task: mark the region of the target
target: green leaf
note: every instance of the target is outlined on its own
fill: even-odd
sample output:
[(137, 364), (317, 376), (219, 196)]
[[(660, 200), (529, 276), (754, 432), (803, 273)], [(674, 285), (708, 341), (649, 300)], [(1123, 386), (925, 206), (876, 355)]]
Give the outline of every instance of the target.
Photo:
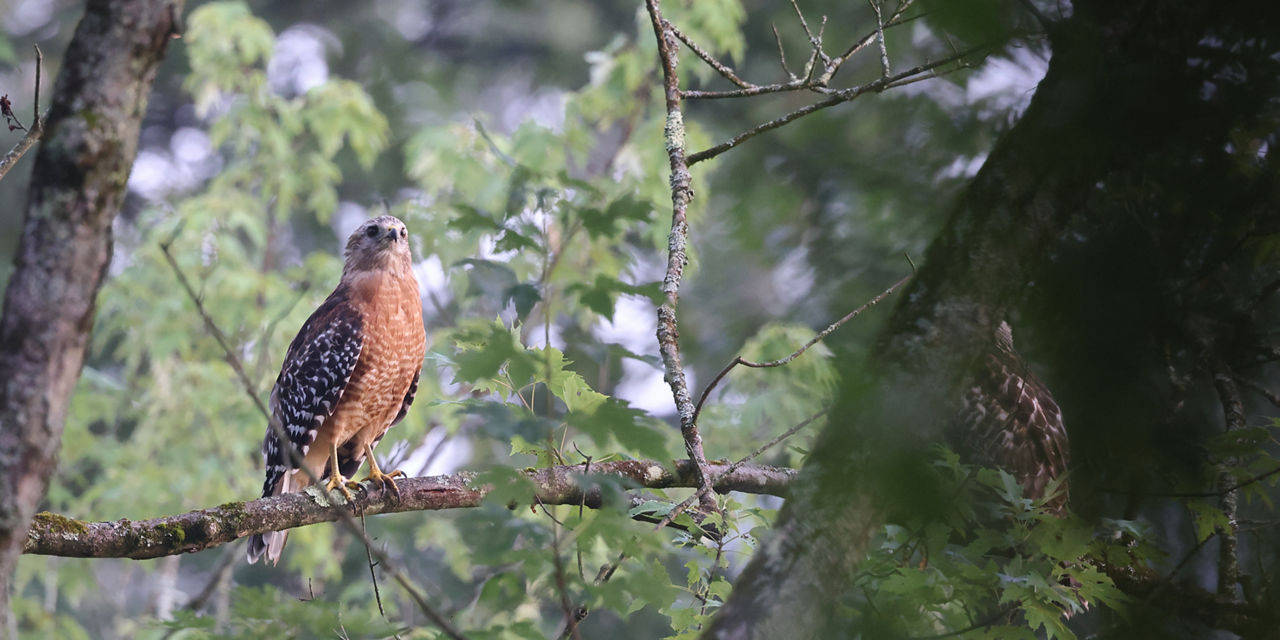
[(504, 365), (512, 359), (524, 354), (524, 350), (518, 341), (518, 335), (512, 330), (508, 330), (499, 319), (494, 322), (461, 330), (454, 334), (455, 346), (459, 351), (453, 358), (455, 369), (454, 382), (475, 382), (479, 380), (497, 378)]
[(581, 430), (603, 449), (614, 439), (630, 453), (638, 457), (661, 460), (667, 458), (670, 454), (666, 445), (667, 435), (652, 426), (651, 419), (645, 412), (630, 407), (625, 401), (615, 398), (609, 398), (597, 406), (592, 413), (576, 412), (568, 414), (565, 419), (573, 427)]
[(513, 303), (519, 320), (524, 320), (535, 306), (541, 299), (538, 288), (532, 284), (520, 283), (512, 286), (505, 290), (503, 295), (504, 305), (508, 302)]
[(1193, 522), (1196, 533), (1197, 542), (1203, 542), (1220, 530), (1225, 530), (1231, 526), (1226, 515), (1221, 509), (1206, 502), (1198, 500), (1190, 500), (1185, 503), (1193, 518)]

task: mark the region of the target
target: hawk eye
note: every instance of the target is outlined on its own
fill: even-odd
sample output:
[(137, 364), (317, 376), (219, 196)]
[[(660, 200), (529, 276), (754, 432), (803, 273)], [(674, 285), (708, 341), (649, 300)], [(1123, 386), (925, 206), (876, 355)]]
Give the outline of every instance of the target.
[(405, 228), (401, 228), (400, 231), (400, 237), (402, 238), (406, 238), (407, 236), (407, 229)]
[(377, 237), (379, 230), (376, 225), (370, 225), (366, 230), (366, 235), (371, 238)]

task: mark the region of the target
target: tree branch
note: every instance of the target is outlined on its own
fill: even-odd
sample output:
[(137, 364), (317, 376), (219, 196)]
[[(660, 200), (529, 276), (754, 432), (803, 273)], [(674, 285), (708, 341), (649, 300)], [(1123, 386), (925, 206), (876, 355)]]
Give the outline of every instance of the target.
[(710, 159), (761, 133), (777, 128), (806, 115), (849, 101), (871, 92), (878, 92), (904, 84), (911, 80), (935, 77), (937, 68), (954, 62), (958, 62), (988, 47), (976, 47), (946, 57), (939, 60), (921, 65), (892, 76), (882, 77), (872, 82), (832, 92), (831, 96), (825, 100), (802, 107), (773, 120), (761, 124), (737, 135), (729, 140), (704, 150), (688, 155), (686, 166)]
[(18, 126), (26, 131), (23, 137), (0, 161), (0, 181), (9, 171), (42, 136), (44, 132), (44, 123), (39, 110), (41, 73), (43, 56), (38, 45), (33, 45), (36, 55), (35, 82), (33, 94), (33, 123), (29, 129), (22, 127), (8, 105), (7, 96), (0, 99), (4, 104), (4, 117), (13, 119)]
[(713, 56), (690, 39), (673, 25), (670, 26), (672, 33), (694, 53), (723, 77), (742, 89), (750, 89), (757, 86), (742, 79), (732, 69), (719, 61)]
[[(686, 160), (685, 134), (677, 69), (679, 42), (670, 24), (662, 17), (658, 0), (645, 0), (658, 46), (659, 60), (663, 73), (663, 83), (667, 116), (664, 134), (671, 173), (670, 178), (673, 212), (666, 274), (661, 288), (665, 298), (658, 310), (657, 335), (666, 381), (671, 387), (680, 422), (681, 431), (689, 457), (697, 467), (699, 479), (697, 486), (702, 489), (713, 486), (698, 428), (694, 420), (695, 408), (682, 364), (678, 340), (679, 333), (676, 315), (683, 269), (687, 262), (686, 249), (688, 229), (687, 208), (692, 197), (691, 178)], [(715, 501), (707, 492), (703, 496), (701, 504), (707, 512), (715, 512)]]
[[(1218, 596), (1227, 599), (1235, 599), (1237, 591), (1236, 586), (1239, 581), (1239, 567), (1237, 534), (1238, 520), (1238, 493), (1226, 488), (1218, 503), (1227, 519), (1227, 525), (1220, 530), (1218, 581)], [(1224, 414), (1224, 431), (1228, 433), (1242, 429), (1247, 425), (1239, 391), (1229, 370), (1222, 364), (1222, 370), (1215, 374), (1214, 380)], [(1219, 477), (1219, 488), (1231, 487), (1235, 482), (1229, 470), (1239, 463), (1236, 458), (1227, 458), (1218, 463), (1223, 467)]]
[[(398, 500), (382, 491), (360, 491), (352, 505), (332, 505), (323, 492), (292, 493), (245, 502), (235, 502), (176, 515), (140, 521), (87, 522), (45, 512), (36, 515), (22, 553), (74, 557), (119, 557), (147, 559), (214, 548), (248, 535), (340, 520), (352, 506), (367, 515), (478, 507), (493, 487), (479, 484), (479, 473), (465, 472), (447, 476), (398, 479), (401, 495)], [(521, 472), (535, 487), (531, 500), (547, 504), (567, 504), (598, 508), (604, 503), (603, 492), (593, 478), (614, 478), (645, 488), (698, 487), (696, 467), (686, 459), (676, 462), (674, 470), (660, 462), (643, 460), (594, 463), (591, 474), (583, 474), (581, 465), (553, 467)], [(784, 495), (796, 472), (790, 468), (744, 465), (719, 478), (714, 490), (777, 495)], [(722, 472), (730, 468), (729, 463), (710, 464), (711, 472)]]
[[(812, 58), (806, 68), (806, 75), (802, 77), (794, 74), (787, 67), (784, 49), (775, 25), (773, 32), (777, 42), (780, 64), (789, 81), (765, 85), (759, 85), (744, 80), (725, 77), (741, 88), (723, 91), (683, 90), (680, 95), (686, 99), (714, 99), (746, 97), (774, 93), (806, 90), (824, 93), (835, 93), (826, 86), (849, 58), (877, 39), (885, 29), (904, 24), (918, 16), (904, 19), (903, 14), (914, 0), (906, 0), (899, 4), (889, 19), (853, 44), (839, 58), (824, 57), (825, 71), (820, 75), (813, 77)], [(695, 48), (694, 44), (677, 31), (677, 36), (688, 45), (707, 63), (723, 75), (722, 64)]]

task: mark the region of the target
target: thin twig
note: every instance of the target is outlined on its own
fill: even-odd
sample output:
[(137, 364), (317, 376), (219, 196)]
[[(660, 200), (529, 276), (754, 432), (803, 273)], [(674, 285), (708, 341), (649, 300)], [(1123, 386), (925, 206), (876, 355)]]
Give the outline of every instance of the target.
[(694, 53), (723, 77), (739, 87), (746, 89), (754, 87), (755, 85), (742, 79), (729, 67), (720, 62), (708, 52), (695, 43), (673, 25), (670, 26), (672, 33)]
[(568, 589), (560, 547), (560, 528), (561, 524), (550, 512), (546, 505), (539, 503), (543, 513), (553, 522), (552, 529), (553, 535), (551, 552), (553, 561), (554, 576), (560, 603), (564, 616), (565, 631), (560, 637), (571, 637), (575, 640), (581, 640), (582, 638), (575, 609), (570, 601), (568, 594)]
[[(765, 85), (753, 85), (748, 88), (720, 91), (685, 90), (680, 93), (683, 99), (721, 99), (746, 97), (776, 93), (798, 91), (812, 91), (828, 95), (835, 94), (838, 90), (826, 88), (829, 82), (848, 59), (876, 40), (877, 31), (873, 30), (856, 42), (840, 57), (828, 59), (828, 69), (822, 77), (816, 78), (795, 76), (787, 67), (780, 37), (774, 26), (774, 33), (779, 49), (780, 60), (790, 81)], [(911, 4), (911, 0), (901, 3), (890, 19), (883, 24), (882, 30), (901, 25), (916, 19), (921, 16), (902, 17), (902, 12)], [(887, 87), (900, 86), (906, 82)]]
[(710, 596), (710, 589), (714, 581), (722, 559), (726, 543), (726, 541), (722, 538), (716, 541), (716, 553), (713, 559), (713, 563), (706, 580), (706, 589), (705, 593), (701, 599), (701, 604), (699, 616), (705, 616)]
[(891, 75), (889, 59), (884, 34), (884, 24), (880, 5), (878, 0), (868, 0), (876, 16), (876, 34), (879, 45), (881, 66), (882, 66), (882, 77), (887, 77)]
[(869, 83), (836, 91), (826, 100), (808, 105), (743, 132), (725, 142), (707, 149), (687, 156), (687, 165), (692, 165), (717, 156), (724, 152), (761, 133), (777, 128), (806, 115), (849, 101), (869, 92), (880, 92), (902, 81), (963, 59), (988, 47), (982, 46), (951, 55), (936, 61), (924, 64), (887, 78), (881, 78)]
[(935, 640), (963, 635), (976, 630), (985, 628), (990, 626), (1009, 615), (1021, 606), (1021, 602), (1013, 602), (999, 609), (990, 615), (964, 628), (942, 633), (937, 635), (912, 637), (910, 640)]
[(1235, 377), (1236, 381), (1263, 396), (1272, 404), (1277, 407), (1280, 407), (1280, 395), (1272, 391), (1256, 381), (1236, 376)]
[(781, 66), (786, 76), (794, 82), (799, 81), (799, 79), (794, 73), (790, 71), (785, 58), (785, 50), (779, 33), (775, 24), (770, 23), (778, 48), (779, 58)]
[(33, 126), (14, 146), (3, 158), (0, 158), (0, 179), (3, 179), (9, 171), (23, 156), (26, 152), (30, 150), (41, 137), (43, 133), (43, 127)]
[[(1280, 466), (1259, 474), (1235, 484), (1218, 490), (1201, 492), (1143, 492), (1142, 495), (1146, 497), (1179, 498), (1217, 498), (1280, 474)], [(1125, 494), (1130, 492), (1111, 488), (1101, 489), (1108, 493)]]
[(719, 372), (704, 389), (700, 396), (695, 408), (694, 419), (696, 421), (706, 400), (711, 392), (726, 375), (737, 365), (741, 365), (753, 368), (767, 368), (783, 366), (789, 363), (839, 328), (845, 323), (878, 303), (891, 294), (911, 279), (912, 275), (907, 275), (872, 299), (831, 324), (794, 352), (784, 358), (767, 362), (756, 362), (747, 360), (739, 355)]
[(1186, 553), (1180, 561), (1167, 575), (1163, 576), (1154, 588), (1149, 592), (1144, 600), (1144, 604), (1150, 604), (1165, 589), (1173, 584), (1173, 579), (1199, 552), (1207, 543), (1218, 535), (1217, 530), (1207, 536)]
[(852, 45), (840, 56), (839, 60), (847, 60), (853, 55), (876, 40), (877, 33), (885, 29), (912, 21), (922, 16), (916, 15), (909, 18), (902, 18), (903, 14), (912, 4), (914, 0), (903, 0), (894, 11), (889, 20), (885, 22), (883, 26), (871, 32), (860, 39)]
[(33, 119), (32, 126), (28, 129), (22, 127), (15, 114), (7, 108), (5, 115), (12, 118), (26, 133), (0, 161), (0, 181), (9, 171), (34, 145), (42, 137), (44, 130), (44, 124), (39, 109), (41, 74), (43, 55), (38, 45), (33, 45), (36, 53), (35, 84), (33, 102)]
[[(717, 478), (723, 478), (729, 473), (761, 455), (769, 449), (788, 438), (826, 413), (825, 409), (789, 429), (761, 447), (728, 466), (723, 474), (717, 474)], [(671, 524), (678, 516), (699, 500), (703, 490), (699, 490), (675, 506), (660, 520), (655, 524), (654, 533)], [(621, 564), (629, 556), (623, 551), (613, 562), (601, 566), (594, 581), (596, 587), (609, 581)]]
[(228, 545), (223, 550), (217, 560), (211, 573), (211, 577), (199, 593), (188, 601), (182, 608), (191, 611), (200, 611), (216, 591), (224, 573), (228, 571), (242, 552), (238, 545)]
[[(225, 336), (209, 314), (170, 251), (171, 246), (181, 228), (180, 226), (168, 240), (159, 245), (180, 284), (194, 304), (208, 331), (212, 333), (223, 350), (228, 363), (236, 373), (246, 393), (268, 422), (269, 428), (273, 429), (282, 443), (289, 442), (287, 434), (280, 423), (262, 402), (236, 354), (230, 347)], [(465, 636), (458, 631), (426, 601), (409, 579), (392, 563), (387, 555), (380, 550), (374, 550), (372, 542), (355, 522), (353, 516), (343, 509), (337, 508), (332, 511), (340, 516), (339, 520), (351, 532), (365, 543), (370, 553), (376, 555), (381, 565), (405, 590), (427, 618), (447, 635), (455, 640), (465, 640)], [(294, 467), (302, 470), (314, 485), (321, 485), (321, 480), (301, 462), (301, 454), (292, 446), (284, 447), (291, 457)]]
[(36, 54), (35, 83), (33, 101), (33, 129), (43, 129), (43, 120), (40, 110), (40, 91), (43, 55), (41, 50), (38, 44), (32, 44)]
[(746, 464), (762, 455), (767, 451), (783, 441), (789, 438), (816, 420), (826, 415), (828, 411), (827, 409), (822, 409), (799, 423), (793, 426), (758, 448), (751, 453), (741, 458), (728, 466), (723, 473), (732, 473)]
[[(385, 610), (380, 595), (380, 591), (375, 570), (376, 564), (371, 552), (370, 547), (367, 543), (365, 546), (367, 560), (376, 601), (380, 615), (384, 618), (386, 618)], [(365, 515), (361, 509), (360, 518), (362, 531), (367, 535), (367, 529)]]
[(519, 164), (513, 157), (503, 151), (493, 139), (488, 132), (486, 128), (478, 117), (473, 117), (473, 125), (477, 131), (486, 142), (492, 152), (509, 167), (515, 167)]
[(790, 0), (791, 4), (804, 31), (811, 44), (816, 48), (820, 48), (820, 41), (811, 31), (803, 14), (796, 1), (797, 0)]
[[(746, 456), (731, 464), (726, 468), (725, 473), (731, 473), (793, 435), (820, 417), (826, 414), (827, 410), (823, 409), (784, 432)], [(677, 517), (691, 506), (696, 501), (700, 500), (704, 494), (704, 490), (700, 489), (671, 509), (654, 527), (655, 532), (671, 524)], [(719, 480), (713, 480), (712, 484), (713, 488)], [(721, 474), (716, 478), (724, 478)]]

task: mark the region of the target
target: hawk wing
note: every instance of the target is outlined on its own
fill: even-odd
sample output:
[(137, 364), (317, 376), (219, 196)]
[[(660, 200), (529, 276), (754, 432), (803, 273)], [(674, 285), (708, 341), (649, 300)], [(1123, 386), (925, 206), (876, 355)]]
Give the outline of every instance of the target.
[[(1025, 496), (1036, 499), (1042, 497), (1049, 483), (1065, 473), (1069, 465), (1069, 444), (1062, 413), (1051, 392), (1030, 370), (1025, 362), (1013, 348), (1011, 334), (1006, 322), (998, 328), (995, 348), (983, 354), (965, 391), (962, 408), (951, 428), (951, 437), (958, 450), (967, 452), (970, 463), (1000, 468), (1012, 474), (1022, 486)], [(1046, 506), (1056, 513), (1062, 513), (1066, 505), (1066, 491)]]
[[(311, 315), (290, 345), (280, 374), (272, 391), (270, 402), (272, 414), (283, 428), (289, 440), (288, 445), (301, 456), (305, 456), (323, 423), (333, 414), (356, 366), (363, 346), (362, 317), (346, 303), (345, 289), (339, 288)], [(297, 468), (294, 459), (281, 444), (277, 432), (269, 426), (262, 446), (267, 466), (262, 496), (276, 495), (286, 472)]]

